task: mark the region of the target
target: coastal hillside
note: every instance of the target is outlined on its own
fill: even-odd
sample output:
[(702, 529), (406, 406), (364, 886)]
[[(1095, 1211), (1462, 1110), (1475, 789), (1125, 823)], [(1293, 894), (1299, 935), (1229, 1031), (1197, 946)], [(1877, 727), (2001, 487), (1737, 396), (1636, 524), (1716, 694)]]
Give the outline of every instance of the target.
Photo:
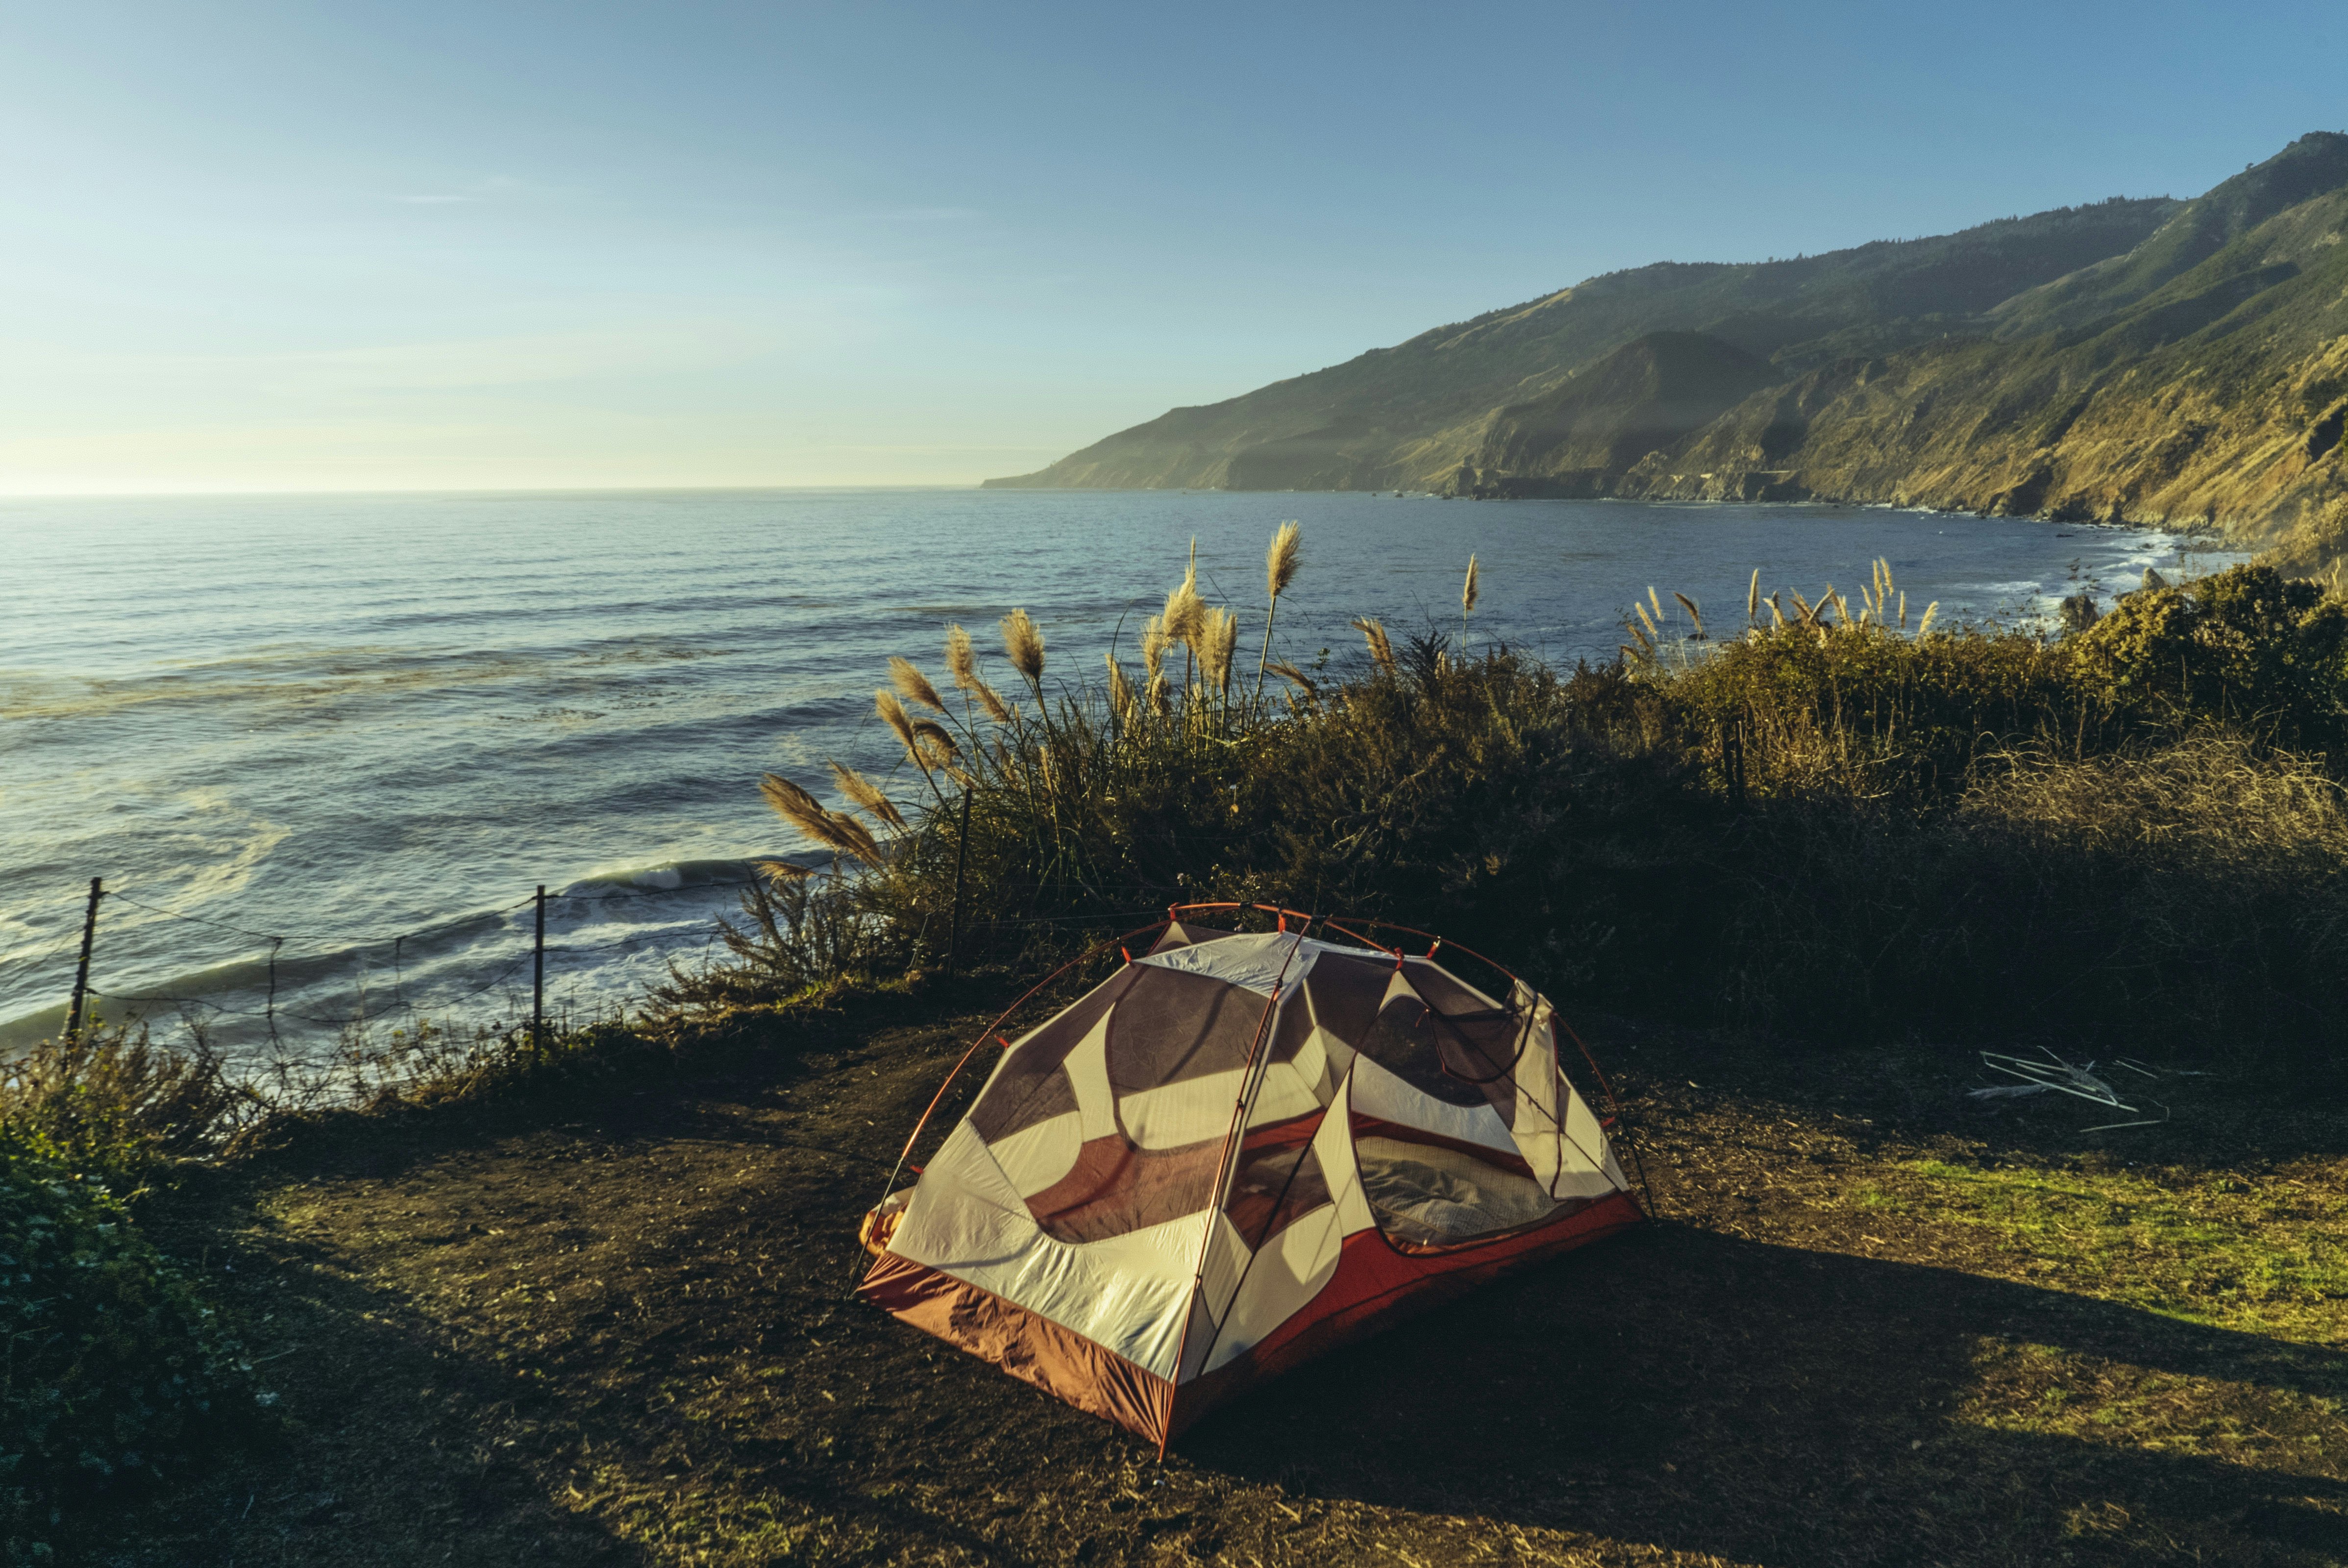
[(1093, 445), (1035, 474), (988, 482), (1002, 487), (1289, 487), (1285, 470), (1259, 448), (1326, 449), (1329, 487), (1376, 489), (1409, 481), (1423, 461), (1409, 455), (1445, 431), (1465, 430), (1491, 411), (1549, 393), (1572, 373), (1651, 332), (1701, 332), (1796, 372), (1850, 352), (1875, 352), (1938, 337), (2021, 292), (2132, 249), (2179, 211), (2173, 200), (2115, 200), (1988, 223), (1954, 235), (1874, 243), (1828, 254), (1753, 264), (1662, 263), (1598, 277), (1543, 298), (1426, 332), (1406, 342), (1213, 405), (1179, 409)]
[(2340, 456), (2348, 378), (2348, 136), (2315, 132), (2194, 200), (2114, 200), (1985, 224), (1958, 233), (1751, 265), (1665, 263), (1607, 276), (1214, 405), (1176, 410), (998, 487), (1413, 488), (1465, 496), (1851, 500), (2170, 524), (2235, 526), (2312, 560), (2333, 553), (2348, 528), (2348, 483)]

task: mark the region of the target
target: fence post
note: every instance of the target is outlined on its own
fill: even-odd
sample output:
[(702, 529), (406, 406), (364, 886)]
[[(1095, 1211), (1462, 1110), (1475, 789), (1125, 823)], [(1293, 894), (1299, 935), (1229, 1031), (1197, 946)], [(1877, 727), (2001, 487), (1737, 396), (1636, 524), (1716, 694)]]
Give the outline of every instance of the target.
[(965, 784), (957, 848), (957, 859), (947, 961), (947, 976), (950, 980), (957, 976), (959, 930), (961, 927), (963, 903), (963, 884), (972, 804), (972, 788)]
[(69, 1044), (77, 1039), (81, 1027), (88, 981), (96, 923), (100, 901), (103, 896), (102, 878), (94, 876), (90, 882), (77, 974), (72, 992), (64, 1037)]
[(531, 1040), (534, 1047), (543, 1047), (543, 979), (546, 907), (546, 892), (544, 885), (538, 885), (535, 897), (535, 929), (533, 968), (533, 1006)]

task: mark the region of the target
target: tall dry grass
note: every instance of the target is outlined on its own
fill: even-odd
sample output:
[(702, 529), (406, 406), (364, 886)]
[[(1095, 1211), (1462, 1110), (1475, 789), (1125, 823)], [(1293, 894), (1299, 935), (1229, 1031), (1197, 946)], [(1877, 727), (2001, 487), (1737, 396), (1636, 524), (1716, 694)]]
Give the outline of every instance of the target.
[(239, 1084), (201, 1037), (183, 1049), (157, 1043), (144, 1025), (125, 1028), (91, 1027), (75, 1039), (44, 1040), (0, 1066), (0, 1138), (71, 1169), (94, 1169), (116, 1177), (135, 1179), (161, 1161), (208, 1153), (231, 1140), (258, 1103), (252, 1091)]
[[(1354, 661), (1309, 671), (1278, 659), (1267, 614), (1256, 683), (1232, 678), (1240, 610), (1205, 602), (1189, 569), (1142, 630), (1137, 670), (1113, 649), (1097, 676), (1047, 683), (1042, 631), (1024, 614), (1005, 620), (1005, 653), (1022, 696), (1002, 699), (966, 636), (949, 630), (945, 666), (964, 695), (942, 743), (899, 734), (918, 792), (883, 808), (847, 789), (843, 812), (794, 800), (787, 817), (852, 869), (821, 902), (751, 912), (736, 956), (776, 987), (936, 967), (955, 939), (963, 965), (1025, 961), (1086, 927), (1194, 896), (1234, 896), (1408, 918), (1516, 961), (1561, 997), (1815, 1033), (1859, 1027), (1978, 1038), (2259, 1038), (2329, 1061), (2348, 1019), (2339, 944), (2348, 857), (2340, 813), (2343, 611), (2336, 599), (2255, 568), (2131, 596), (2072, 637), (1937, 624), (1936, 604), (1914, 620), (1887, 562), (1855, 591), (1746, 593), (1744, 628), (1724, 632), (1693, 598), (1651, 589), (1633, 609), (1621, 661), (1560, 672), (1499, 646), (1470, 657), (1437, 630), (1401, 639), (1366, 617)], [(1268, 551), (1269, 607), (1297, 589), (1293, 534)], [(863, 810), (877, 859), (836, 820)]]

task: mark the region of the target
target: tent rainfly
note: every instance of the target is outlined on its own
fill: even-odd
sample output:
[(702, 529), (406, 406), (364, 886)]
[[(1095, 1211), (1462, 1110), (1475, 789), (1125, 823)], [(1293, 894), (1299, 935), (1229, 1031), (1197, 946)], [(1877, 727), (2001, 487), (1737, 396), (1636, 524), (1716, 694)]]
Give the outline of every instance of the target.
[(1148, 949), (1057, 1015), (1006, 1046), (972, 1108), (910, 1186), (891, 1193), (864, 1219), (864, 1243), (876, 1256), (859, 1293), (897, 1317), (1157, 1444), (1160, 1450), (1212, 1408), (1281, 1370), (1513, 1269), (1631, 1225), (1643, 1217), (1602, 1125), (1560, 1070), (1554, 1009), (1521, 980), (1495, 1000), (1427, 956), (1407, 955), (1323, 921), (1279, 910), (1281, 930), (1246, 935), (1187, 925), (1179, 917), (1230, 905), (1172, 910)]

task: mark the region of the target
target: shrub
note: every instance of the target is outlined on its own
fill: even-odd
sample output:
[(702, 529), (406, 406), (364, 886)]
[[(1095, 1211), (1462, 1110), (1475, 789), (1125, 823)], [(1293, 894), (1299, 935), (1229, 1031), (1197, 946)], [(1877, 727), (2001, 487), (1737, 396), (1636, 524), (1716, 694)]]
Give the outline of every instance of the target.
[(2152, 588), (2122, 598), (2113, 611), (2065, 645), (2082, 686), (2154, 720), (2205, 719), (2238, 725), (2286, 746), (2324, 749), (2339, 746), (2348, 707), (2348, 605), (2312, 579), (2287, 579), (2271, 566), (2247, 564), (2182, 586)]
[(1045, 692), (1042, 637), (1023, 615), (1006, 620), (1006, 652), (1026, 695), (998, 692), (958, 630), (948, 638), (958, 704), (903, 660), (880, 702), (925, 797), (900, 804), (843, 768), (840, 812), (774, 778), (768, 798), (850, 874), (809, 886), (789, 866), (734, 941), (738, 985), (778, 990), (933, 962), (961, 918), (961, 959), (1027, 958), (1185, 898), (1254, 898), (1436, 928), (1520, 969), (1561, 999), (1818, 1034), (1861, 1030), (2103, 1040), (2138, 1050), (2222, 1037), (2331, 1064), (2348, 1016), (2338, 933), (2348, 927), (2348, 848), (2330, 755), (2283, 745), (2337, 733), (2348, 610), (2319, 589), (2254, 568), (2133, 596), (2067, 638), (1982, 627), (1907, 635), (1887, 568), (1855, 615), (1839, 595), (1764, 618), (1756, 595), (1743, 635), (1714, 643), (1686, 600), (1694, 637), (1674, 646), (1643, 608), (1622, 660), (1563, 674), (1498, 646), (1462, 657), (1438, 631), (1395, 642), (1377, 622), (1361, 621), (1369, 661), (1348, 678), (1281, 666), (1286, 696), (1262, 698), (1229, 668), (1230, 629), (1187, 578), (1145, 630), (1142, 669)]
[(43, 1557), (82, 1520), (129, 1491), (188, 1469), (221, 1440), (250, 1435), (270, 1394), (257, 1392), (239, 1347), (191, 1283), (141, 1236), (121, 1204), (98, 1182), (0, 1136), (0, 1331), (9, 1346), (0, 1383), (0, 1533), (12, 1561)]
[(155, 1045), (144, 1025), (129, 1029), (90, 1028), (76, 1039), (41, 1040), (22, 1055), (0, 1066), (0, 1131), (18, 1144), (71, 1166), (133, 1182), (160, 1163), (215, 1149), (232, 1136), (252, 1106), (252, 1097), (229, 1083), (219, 1060), (200, 1039), (185, 1051)]

